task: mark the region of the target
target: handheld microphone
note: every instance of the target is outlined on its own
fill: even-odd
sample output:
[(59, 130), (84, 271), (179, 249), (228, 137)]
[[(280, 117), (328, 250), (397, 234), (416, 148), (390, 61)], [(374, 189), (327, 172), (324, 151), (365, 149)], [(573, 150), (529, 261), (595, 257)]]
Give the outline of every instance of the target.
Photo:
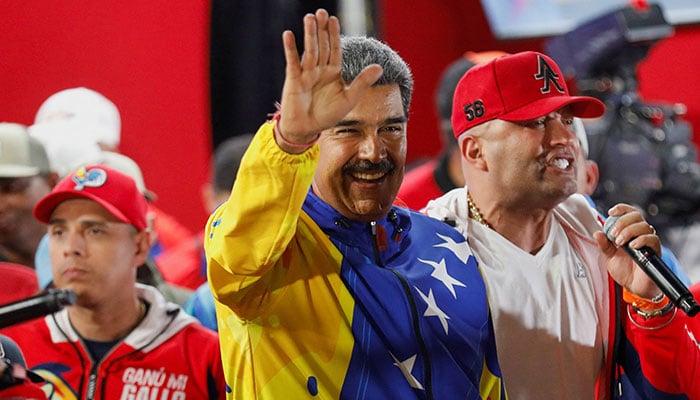
[(77, 298), (74, 292), (68, 289), (56, 289), (52, 288), (45, 293), (0, 306), (0, 328), (4, 328), (16, 324), (54, 313), (60, 310), (65, 306), (70, 305), (75, 303)]
[[(622, 247), (639, 266), (656, 284), (666, 296), (670, 299), (672, 303), (685, 312), (688, 316), (692, 317), (700, 311), (700, 307), (687, 287), (672, 271), (656, 253), (654, 250), (647, 246), (637, 249), (631, 248), (627, 242)], [(609, 232), (611, 228), (620, 216), (611, 216), (606, 219), (604, 226), (604, 231), (607, 237), (610, 241), (614, 242), (615, 238)]]

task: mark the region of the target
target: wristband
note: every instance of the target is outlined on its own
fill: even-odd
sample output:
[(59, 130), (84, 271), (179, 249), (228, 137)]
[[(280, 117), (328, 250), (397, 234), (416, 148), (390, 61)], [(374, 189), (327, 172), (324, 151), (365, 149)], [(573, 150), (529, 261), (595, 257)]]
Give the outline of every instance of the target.
[(663, 310), (671, 303), (669, 298), (662, 293), (654, 298), (650, 300), (636, 295), (630, 292), (626, 289), (623, 289), (623, 300), (627, 303), (631, 305), (635, 310), (642, 310), (646, 312), (649, 311)]
[(275, 139), (286, 146), (293, 149), (304, 150), (304, 151), (308, 149), (314, 145), (318, 141), (320, 137), (320, 133), (317, 134), (315, 138), (311, 141), (307, 143), (301, 144), (291, 142), (284, 137), (278, 127), (279, 121), (281, 117), (281, 113), (278, 111), (273, 114), (272, 118), (275, 122), (274, 129)]

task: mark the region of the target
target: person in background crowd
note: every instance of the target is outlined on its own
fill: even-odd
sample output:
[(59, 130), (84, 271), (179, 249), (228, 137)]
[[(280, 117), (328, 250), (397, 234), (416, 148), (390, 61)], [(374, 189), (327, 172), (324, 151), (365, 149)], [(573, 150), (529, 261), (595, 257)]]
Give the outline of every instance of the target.
[[(182, 269), (179, 275), (190, 282), (198, 276), (200, 284), (192, 295), (188, 298), (183, 307), (188, 313), (196, 318), (205, 326), (213, 330), (218, 330), (218, 324), (216, 318), (214, 299), (206, 279), (206, 263), (203, 245), (204, 231), (195, 236), (187, 247), (173, 249), (173, 253), (164, 255), (160, 258), (163, 260), (166, 256), (174, 268), (182, 268), (175, 265), (178, 261), (184, 262), (191, 259), (190, 267)], [(211, 181), (205, 184), (202, 190), (203, 203), (210, 214), (230, 197), (232, 187), (235, 180), (242, 157), (253, 138), (253, 134), (244, 134), (229, 138), (220, 144), (215, 150), (212, 162), (212, 168)]]
[(62, 177), (70, 173), (77, 159), (87, 157), (98, 153), (102, 150), (119, 151), (121, 135), (121, 118), (117, 106), (109, 99), (97, 91), (83, 87), (77, 87), (62, 90), (51, 95), (40, 105), (35, 116), (34, 124), (29, 126), (29, 133), (41, 142), (45, 147), (52, 165), (58, 174)]
[[(592, 118), (604, 114), (604, 105), (595, 98), (570, 96), (561, 71), (548, 56), (535, 52), (523, 52), (500, 57), (472, 68), (459, 80), (453, 103), (452, 122), (463, 160), (463, 169), (467, 185), (430, 202), (424, 211), (429, 215), (454, 224), (466, 237), (487, 283), (489, 302), (493, 316), (498, 352), (511, 399), (575, 399), (648, 398), (657, 399), (664, 395), (642, 375), (635, 349), (656, 344), (654, 340), (636, 341), (628, 334), (631, 321), (618, 305), (622, 300), (632, 305), (632, 312), (645, 318), (644, 325), (652, 329), (663, 327), (670, 319), (683, 317), (619, 245), (627, 243), (634, 248), (648, 246), (659, 253), (660, 241), (654, 230), (632, 206), (620, 204), (609, 210), (610, 215), (620, 216), (610, 232), (617, 242), (611, 243), (602, 231), (598, 213), (578, 193), (576, 160), (580, 155), (580, 145), (573, 129), (574, 117)], [(619, 392), (622, 369), (639, 393)]]
[[(102, 151), (120, 152), (121, 134), (121, 116), (117, 107), (111, 100), (95, 90), (83, 87), (76, 87), (62, 90), (51, 95), (42, 103), (37, 112), (34, 123), (28, 128), (31, 135), (39, 140), (45, 147), (52, 165), (61, 177), (74, 170), (77, 161), (99, 157)], [(173, 217), (156, 206), (154, 193), (149, 192), (149, 216), (153, 218), (154, 230), (154, 241), (149, 254), (155, 259), (164, 251), (173, 247), (192, 236), (192, 232)]]
[[(36, 220), (31, 212), (39, 199), (50, 192), (58, 179), (57, 174), (52, 171), (45, 151), (40, 142), (29, 136), (25, 126), (15, 123), (0, 123), (0, 278), (0, 304), (10, 303), (37, 294), (39, 290), (34, 258), (41, 239), (46, 231), (46, 225)], [(2, 328), (3, 333), (9, 334), (13, 331), (20, 329), (23, 324)]]
[(224, 398), (225, 385), (217, 336), (186, 314), (176, 304), (167, 302), (157, 289), (136, 283), (136, 268), (145, 262), (151, 242), (146, 200), (131, 177), (103, 165), (95, 165), (81, 168), (62, 179), (49, 194), (41, 199), (34, 208), (34, 217), (48, 225), (50, 255), (55, 287), (72, 290), (77, 296), (77, 303), (58, 312), (28, 323), (25, 333), (13, 337), (25, 354), (28, 366), (47, 381), (46, 388), (56, 398), (120, 399), (125, 398), (184, 398), (211, 399)]
[(429, 201), (465, 184), (461, 164), (461, 156), (451, 124), (452, 101), (454, 94), (455, 88), (459, 80), (467, 70), (476, 64), (488, 61), (496, 57), (507, 54), (499, 51), (489, 51), (485, 52), (467, 52), (461, 57), (450, 64), (443, 72), (440, 78), (435, 96), (435, 105), (439, 120), (439, 128), (443, 145), (441, 152), (436, 158), (430, 159), (408, 170), (405, 175), (397, 197), (406, 203), (412, 209), (419, 210), (425, 206)]
[(14, 123), (0, 123), (0, 261), (12, 262), (34, 268), (34, 257), (40, 241), (46, 231), (46, 226), (35, 219), (32, 214), (33, 207), (40, 198), (49, 193), (58, 180), (57, 174), (52, 171), (47, 155), (41, 143), (27, 134), (26, 126)]
[(413, 83), (409, 67), (392, 49), (374, 38), (340, 36), (339, 20), (321, 9), (304, 17), (304, 53), (300, 60), (292, 32), (283, 32), (286, 63), (286, 75), (279, 113), (259, 129), (244, 156), (230, 198), (211, 215), (206, 227), (205, 243), (209, 280), (216, 302), (220, 336), (227, 382), (231, 389), (230, 398), (365, 398), (506, 399), (496, 357), (484, 284), (462, 236), (444, 223), (392, 204), (402, 180), (406, 153), (406, 125)]
[[(118, 152), (121, 140), (121, 117), (117, 106), (109, 99), (97, 91), (84, 87), (77, 87), (61, 90), (51, 95), (42, 103), (37, 111), (34, 123), (31, 127), (32, 134), (48, 141), (56, 140), (56, 145), (61, 145), (67, 143), (59, 135), (69, 135), (79, 141), (86, 140), (91, 143), (95, 143), (101, 150)], [(66, 163), (56, 163), (62, 165), (68, 165), (72, 160), (66, 158)], [(64, 175), (72, 171), (69, 170), (58, 171)], [(60, 157), (59, 153), (51, 156)], [(56, 149), (53, 145), (48, 147)]]
[[(253, 134), (245, 134), (232, 137), (223, 142), (215, 149), (211, 166), (210, 181), (204, 184), (202, 188), (202, 202), (208, 214), (212, 213), (218, 206), (228, 199), (237, 173), (240, 161), (252, 138)], [(206, 283), (206, 263), (202, 241), (203, 231), (193, 235), (191, 241), (185, 241), (178, 246), (160, 255), (157, 263), (168, 280), (184, 287), (195, 289)]]

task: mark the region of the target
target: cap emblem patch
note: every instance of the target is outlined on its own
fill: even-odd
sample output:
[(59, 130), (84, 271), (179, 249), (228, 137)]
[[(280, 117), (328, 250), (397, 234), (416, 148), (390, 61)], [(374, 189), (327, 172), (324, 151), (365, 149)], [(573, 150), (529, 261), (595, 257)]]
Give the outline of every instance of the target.
[(88, 170), (84, 167), (77, 170), (72, 179), (75, 184), (74, 190), (82, 190), (86, 187), (99, 187), (105, 184), (107, 177), (107, 173), (103, 169), (97, 168), (93, 168)]
[(546, 94), (551, 92), (551, 85), (553, 85), (559, 93), (565, 94), (566, 92), (564, 88), (558, 83), (559, 76), (549, 64), (545, 61), (543, 57), (538, 55), (538, 72), (534, 75), (535, 79), (540, 80), (544, 80), (543, 85), (540, 89), (542, 94)]

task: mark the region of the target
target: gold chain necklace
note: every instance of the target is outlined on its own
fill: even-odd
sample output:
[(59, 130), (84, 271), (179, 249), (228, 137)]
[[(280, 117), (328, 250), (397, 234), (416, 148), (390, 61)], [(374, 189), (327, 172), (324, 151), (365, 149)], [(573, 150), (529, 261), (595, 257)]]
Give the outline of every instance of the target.
[(481, 213), (468, 192), (467, 195), (467, 200), (469, 217), (473, 219), (477, 222), (489, 228), (492, 228), (490, 224), (483, 217)]

